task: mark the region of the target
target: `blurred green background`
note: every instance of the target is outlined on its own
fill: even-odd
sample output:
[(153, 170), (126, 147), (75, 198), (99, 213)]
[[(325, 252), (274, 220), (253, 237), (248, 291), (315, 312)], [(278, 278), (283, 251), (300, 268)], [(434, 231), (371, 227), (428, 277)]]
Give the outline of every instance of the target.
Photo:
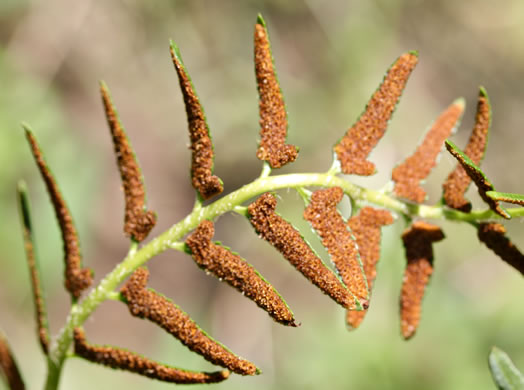
[[(494, 111), (490, 144), (483, 166), (500, 191), (522, 192), (524, 100), (524, 1), (447, 1), (246, 0), (242, 1), (34, 0), (1, 0), (0, 9), (0, 324), (9, 338), (30, 388), (42, 388), (46, 365), (37, 345), (32, 304), (15, 198), (15, 185), (21, 177), (28, 182), (53, 335), (59, 330), (68, 312), (68, 298), (62, 288), (62, 248), (52, 209), (25, 142), (19, 122), (31, 123), (77, 222), (86, 264), (95, 270), (97, 281), (124, 257), (128, 243), (122, 234), (123, 198), (98, 91), (98, 79), (107, 81), (145, 174), (150, 208), (160, 215), (155, 235), (189, 213), (194, 199), (188, 176), (190, 158), (184, 108), (168, 50), (168, 38), (176, 40), (205, 108), (215, 144), (215, 168), (229, 192), (257, 177), (261, 165), (255, 156), (258, 133), (257, 100), (252, 60), (252, 35), (257, 13), (262, 12), (268, 24), (276, 65), (288, 107), (290, 124), (289, 142), (301, 146), (299, 160), (282, 171), (325, 171), (331, 163), (331, 146), (356, 119), (387, 68), (403, 51), (419, 49), (420, 63), (411, 78), (386, 136), (372, 154), (380, 172), (372, 178), (350, 179), (374, 189), (389, 181), (391, 168), (415, 148), (428, 125), (454, 98), (465, 96), (468, 107), (455, 141), (463, 147), (472, 126), (479, 84), (486, 86)], [(217, 222), (217, 237), (255, 265), (285, 297), (303, 326), (293, 330), (277, 325), (241, 295), (200, 271), (187, 256), (172, 251), (150, 261), (151, 286), (172, 298), (210, 334), (263, 369), (263, 375), (252, 378), (233, 377), (216, 389), (494, 389), (486, 363), (491, 345), (497, 345), (508, 352), (520, 368), (524, 369), (524, 285), (520, 276), (479, 243), (472, 227), (441, 222), (448, 239), (436, 245), (435, 273), (425, 300), (419, 332), (409, 343), (400, 340), (398, 298), (405, 259), (398, 235), (405, 227), (401, 220), (384, 230), (383, 253), (368, 316), (356, 332), (346, 331), (343, 312), (295, 271), (238, 216), (225, 216)], [(110, 302), (101, 306), (85, 325), (90, 341), (123, 346), (172, 365), (193, 369), (213, 369), (202, 358), (189, 352), (151, 323), (132, 318), (122, 304)], [(173, 386), (71, 359), (65, 367), (61, 389), (166, 389)], [(445, 154), (426, 183), (430, 203), (439, 200), (441, 183), (455, 163)], [(307, 223), (299, 221), (303, 206), (295, 193), (283, 191), (280, 212), (308, 231)], [(524, 248), (522, 221), (506, 223), (511, 237)], [(477, 207), (483, 207), (473, 189), (469, 192)]]

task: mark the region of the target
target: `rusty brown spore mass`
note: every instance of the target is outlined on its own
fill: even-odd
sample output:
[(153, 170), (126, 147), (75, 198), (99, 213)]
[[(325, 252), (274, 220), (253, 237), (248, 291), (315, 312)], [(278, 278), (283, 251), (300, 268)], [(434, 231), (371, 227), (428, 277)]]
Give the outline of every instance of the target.
[(255, 26), (254, 40), (255, 56), (255, 70), (259, 96), (260, 134), (261, 139), (257, 153), (257, 156), (260, 160), (268, 162), (272, 168), (279, 168), (290, 162), (294, 161), (298, 155), (298, 151), (296, 147), (285, 143), (287, 134), (287, 115), (284, 101), (276, 75), (273, 62), (270, 45), (266, 28), (264, 25), (259, 22)]
[(138, 268), (131, 276), (121, 290), (122, 295), (126, 300), (130, 313), (134, 316), (147, 319), (155, 323), (179, 340), (192, 351), (198, 353), (211, 363), (224, 367), (238, 374), (245, 375), (256, 375), (259, 371), (254, 364), (237, 356), (222, 345), (209, 337), (205, 332), (196, 325), (194, 321), (175, 304), (163, 296), (146, 288), (149, 274), (145, 268)]
[(490, 197), (485, 193), (495, 190), (493, 184), (483, 175), (481, 171), (473, 167), (448, 143), (446, 143), (447, 150), (454, 156), (477, 187), (479, 194), (483, 200), (490, 208), (493, 211), (505, 219), (511, 219), (510, 215), (501, 207), (499, 201), (498, 201)]
[(433, 272), (433, 252), (432, 243), (444, 239), (444, 235), (441, 229), (437, 226), (421, 221), (413, 223), (402, 235), (407, 263), (403, 279), (400, 301), (401, 329), (404, 339), (408, 339), (414, 336), (420, 321), (422, 302), (426, 287)]
[(156, 223), (156, 214), (151, 211), (146, 211), (145, 200), (145, 190), (142, 175), (135, 155), (130, 144), (111, 99), (107, 86), (103, 83), (100, 83), (100, 90), (107, 120), (111, 133), (118, 166), (123, 186), (125, 198), (125, 209), (124, 230), (125, 234), (138, 242), (143, 241), (147, 236)]
[(4, 378), (8, 385), (10, 390), (25, 390), (26, 387), (11, 350), (6, 339), (0, 331), (0, 378)]
[[(393, 217), (389, 211), (377, 209), (370, 207), (363, 207), (359, 213), (348, 220), (348, 224), (357, 242), (360, 257), (367, 280), (369, 292), (370, 295), (376, 276), (376, 266), (380, 257), (381, 227), (392, 224), (394, 221)], [(360, 311), (348, 310), (346, 314), (346, 321), (349, 327), (354, 329), (358, 327), (363, 320), (367, 311), (365, 310)]]
[(30, 274), (33, 296), (39, 341), (44, 354), (48, 355), (49, 347), (49, 334), (46, 311), (45, 301), (41, 283), (40, 272), (37, 261), (37, 256), (34, 241), (28, 196), (24, 185), (20, 183), (17, 192), (19, 204), (19, 210), (21, 217), (25, 252)]
[[(489, 100), (484, 89), (481, 89), (479, 94), (474, 127), (464, 152), (476, 165), (480, 164), (484, 155), (487, 144), (489, 131), (491, 122), (491, 109)], [(471, 211), (472, 205), (464, 196), (472, 180), (461, 164), (457, 164), (456, 168), (450, 173), (443, 185), (443, 195), (446, 205), (452, 208), (465, 212)]]
[(524, 276), (524, 256), (516, 246), (505, 236), (506, 230), (502, 224), (491, 222), (493, 223), (481, 223), (478, 228), (478, 239), (482, 242), (503, 260), (522, 274)]
[(337, 204), (342, 200), (343, 194), (343, 190), (339, 187), (316, 190), (312, 195), (311, 202), (304, 211), (303, 216), (312, 226), (316, 231), (322, 240), (322, 243), (327, 250), (343, 282), (358, 300), (364, 309), (368, 307), (369, 292), (365, 276), (359, 258), (357, 244), (342, 217), (337, 210)]
[(211, 240), (214, 234), (214, 226), (212, 222), (206, 220), (201, 222), (197, 228), (186, 240), (186, 244), (190, 248), (192, 256), (198, 266), (214, 275), (239, 291), (248, 298), (254, 301), (258, 306), (264, 310), (276, 321), (284, 325), (297, 326), (292, 312), (275, 289), (266, 281), (259, 274), (247, 261), (223, 247), (212, 242)]
[(44, 159), (43, 155), (37, 142), (31, 131), (26, 128), (25, 133), (33, 155), (46, 186), (49, 195), (54, 208), (55, 214), (59, 224), (63, 243), (65, 268), (65, 287), (71, 294), (74, 300), (78, 299), (83, 291), (91, 285), (93, 281), (92, 271), (87, 268), (82, 268), (82, 261), (78, 236), (69, 210), (62, 196), (55, 180)]
[(422, 203), (426, 197), (426, 191), (420, 186), (420, 182), (428, 176), (430, 172), (436, 164), (436, 160), (442, 149), (444, 142), (451, 134), (462, 114), (464, 110), (464, 102), (461, 100), (452, 104), (438, 117), (426, 135), (422, 143), (417, 147), (416, 151), (401, 164), (400, 164), (393, 169), (392, 178), (395, 183), (393, 192), (400, 197), (405, 198), (417, 203)]
[(75, 354), (89, 361), (113, 368), (129, 371), (144, 376), (166, 382), (181, 384), (194, 384), (215, 383), (223, 381), (229, 377), (229, 372), (226, 370), (215, 372), (195, 372), (167, 366), (127, 350), (111, 346), (104, 346), (92, 345), (87, 342), (83, 331), (79, 328), (75, 328), (73, 333)]
[(300, 272), (312, 283), (319, 288), (336, 302), (346, 308), (355, 308), (355, 300), (353, 296), (346, 287), (342, 284), (338, 278), (322, 261), (305, 241), (299, 232), (288, 222), (275, 212), (277, 201), (275, 197), (269, 193), (265, 193), (248, 207), (249, 220), (260, 236), (272, 245)]
[(349, 129), (341, 140), (335, 145), (334, 149), (340, 162), (343, 174), (355, 174), (368, 176), (375, 173), (375, 164), (365, 159), (385, 133), (387, 126), (409, 77), (418, 61), (417, 53), (410, 52), (399, 57), (388, 71), (379, 87), (368, 102), (365, 110), (354, 125)]
[(209, 131), (204, 112), (193, 86), (190, 78), (184, 66), (177, 48), (173, 43), (170, 50), (173, 63), (177, 73), (186, 111), (190, 138), (190, 148), (192, 153), (191, 176), (193, 186), (204, 200), (219, 194), (223, 191), (223, 184), (219, 177), (213, 175), (213, 167), (214, 153), (212, 141)]

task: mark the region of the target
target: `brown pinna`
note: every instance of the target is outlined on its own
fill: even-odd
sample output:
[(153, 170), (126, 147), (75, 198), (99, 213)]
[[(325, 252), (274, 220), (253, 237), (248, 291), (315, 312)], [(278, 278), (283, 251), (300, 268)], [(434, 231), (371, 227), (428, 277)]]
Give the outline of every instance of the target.
[(340, 280), (323, 262), (315, 253), (299, 232), (287, 221), (275, 212), (277, 202), (276, 197), (269, 193), (265, 193), (248, 207), (249, 220), (259, 235), (273, 246), (300, 272), (312, 283), (336, 302), (345, 308), (355, 308), (355, 297)]
[(493, 222), (479, 223), (478, 230), (478, 239), (482, 242), (503, 260), (508, 264), (524, 275), (524, 256), (521, 252), (506, 236), (506, 229), (502, 224)]
[(19, 204), (19, 210), (22, 226), (24, 243), (24, 247), (29, 268), (31, 281), (37, 326), (38, 336), (42, 350), (47, 356), (49, 349), (49, 330), (46, 309), (44, 294), (41, 280), (39, 263), (37, 255), (30, 211), (30, 204), (25, 183), (19, 182), (17, 190), (17, 196)]
[(229, 250), (211, 241), (214, 234), (214, 226), (212, 222), (206, 220), (201, 222), (195, 231), (185, 240), (194, 260), (198, 266), (214, 275), (242, 293), (246, 297), (254, 301), (258, 306), (264, 310), (276, 321), (284, 325), (298, 326), (291, 311), (280, 295), (248, 262)]
[(87, 268), (82, 268), (82, 260), (78, 235), (71, 214), (65, 202), (54, 178), (44, 159), (43, 155), (35, 137), (29, 127), (24, 125), (25, 134), (33, 155), (42, 177), (46, 185), (47, 191), (50, 197), (60, 229), (62, 237), (64, 252), (65, 274), (65, 286), (72, 296), (73, 300), (77, 300), (83, 291), (91, 285), (93, 280), (92, 271)]
[[(474, 126), (467, 145), (463, 153), (470, 158), (472, 162), (478, 166), (482, 160), (486, 149), (491, 121), (491, 109), (489, 100), (485, 89), (481, 87), (478, 98), (477, 107)], [(443, 185), (443, 198), (447, 206), (459, 210), (467, 212), (471, 211), (471, 204), (464, 196), (471, 182), (471, 178), (467, 173), (464, 167), (459, 163), (453, 171), (448, 176)]]
[(0, 330), (0, 379), (4, 378), (10, 390), (25, 390), (25, 384), (17, 364), (15, 360), (6, 338)]
[(172, 335), (192, 351), (198, 353), (211, 363), (224, 367), (238, 374), (245, 375), (254, 375), (259, 373), (257, 367), (252, 363), (237, 356), (221, 344), (211, 338), (184, 312), (176, 305), (165, 297), (147, 288), (149, 273), (145, 268), (138, 268), (131, 276), (121, 290), (121, 294), (125, 300), (132, 315), (141, 318), (145, 318), (156, 324)]
[[(381, 227), (392, 224), (394, 220), (390, 212), (386, 210), (376, 209), (368, 206), (361, 209), (358, 214), (352, 217), (348, 220), (348, 224), (357, 243), (360, 257), (367, 281), (370, 296), (376, 274), (376, 267), (380, 257)], [(365, 317), (367, 310), (356, 311), (352, 310), (348, 310), (346, 314), (346, 321), (350, 329), (356, 329)]]
[(173, 63), (178, 76), (180, 87), (182, 93), (186, 111), (190, 140), (190, 147), (192, 154), (191, 173), (192, 185), (203, 200), (208, 199), (223, 192), (223, 183), (219, 177), (213, 175), (214, 153), (213, 145), (204, 111), (190, 78), (183, 63), (181, 55), (177, 46), (172, 41), (170, 50)]
[(286, 108), (274, 67), (273, 59), (267, 29), (263, 18), (259, 15), (255, 25), (254, 46), (255, 72), (259, 97), (260, 135), (260, 142), (257, 152), (257, 156), (260, 160), (267, 161), (272, 168), (279, 168), (295, 160), (298, 154), (298, 149), (293, 145), (286, 144), (287, 130), (288, 125)]
[(436, 163), (437, 158), (443, 148), (444, 141), (451, 135), (457, 124), (463, 112), (465, 104), (464, 99), (458, 99), (449, 106), (436, 120), (415, 152), (402, 163), (395, 167), (392, 172), (392, 179), (395, 183), (393, 192), (400, 197), (405, 198), (417, 203), (422, 203), (426, 198), (426, 191), (420, 186), (420, 182), (427, 177)]
[(332, 188), (317, 190), (312, 194), (310, 203), (303, 213), (304, 218), (311, 224), (322, 240), (322, 243), (327, 250), (341, 278), (344, 283), (356, 298), (356, 305), (350, 310), (368, 308), (369, 292), (365, 274), (362, 265), (358, 251), (357, 244), (348, 227), (337, 209), (337, 204), (341, 201), (344, 194), (340, 187), (332, 187)]
[(145, 197), (146, 197), (143, 179), (135, 154), (130, 144), (113, 103), (108, 89), (105, 83), (101, 82), (100, 86), (100, 90), (107, 120), (111, 132), (115, 153), (124, 191), (125, 199), (125, 207), (124, 230), (125, 234), (134, 240), (140, 242), (144, 240), (155, 225), (157, 217), (153, 211), (146, 209)]
[(366, 158), (385, 133), (389, 121), (394, 111), (409, 77), (418, 62), (418, 54), (414, 52), (408, 52), (399, 57), (389, 69), (382, 82), (369, 101), (366, 108), (357, 121), (346, 133), (334, 147), (338, 159), (341, 165), (342, 172), (346, 174), (354, 174), (368, 176), (375, 173), (375, 165)]
[(90, 344), (86, 340), (84, 331), (79, 328), (75, 328), (73, 333), (75, 354), (89, 361), (115, 369), (119, 369), (131, 372), (154, 379), (170, 383), (183, 384), (197, 384), (216, 383), (226, 380), (229, 376), (229, 371), (226, 370), (214, 372), (196, 372), (168, 366), (142, 356), (136, 353), (124, 349), (106, 345), (101, 346)]
[(433, 271), (433, 251), (432, 244), (445, 238), (441, 229), (437, 226), (421, 221), (417, 221), (412, 224), (402, 235), (406, 258), (407, 262), (403, 279), (400, 300), (401, 332), (404, 338), (408, 339), (414, 336), (420, 322), (422, 302), (426, 288)]

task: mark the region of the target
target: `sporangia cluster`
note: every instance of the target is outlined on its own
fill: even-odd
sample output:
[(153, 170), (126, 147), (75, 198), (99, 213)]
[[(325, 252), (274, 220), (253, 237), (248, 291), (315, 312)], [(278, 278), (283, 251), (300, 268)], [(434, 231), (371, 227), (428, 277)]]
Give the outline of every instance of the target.
[(275, 196), (266, 192), (248, 207), (249, 220), (261, 238), (267, 241), (273, 246), (300, 272), (311, 282), (344, 308), (350, 309), (355, 307), (355, 299), (350, 291), (333, 271), (329, 269), (315, 253), (302, 236), (290, 223), (276, 213), (277, 200)]

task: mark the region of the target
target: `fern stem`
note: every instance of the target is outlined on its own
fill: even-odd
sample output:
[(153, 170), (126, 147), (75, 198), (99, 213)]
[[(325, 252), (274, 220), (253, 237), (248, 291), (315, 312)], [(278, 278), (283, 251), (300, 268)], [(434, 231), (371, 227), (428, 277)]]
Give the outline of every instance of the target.
[[(132, 245), (126, 258), (111, 271), (87, 296), (84, 300), (73, 306), (66, 323), (49, 355), (47, 380), (45, 390), (57, 390), (61, 371), (72, 341), (72, 335), (74, 327), (80, 327), (96, 308), (104, 301), (115, 297), (115, 289), (135, 270), (156, 255), (168, 249), (181, 249), (180, 243), (183, 237), (195, 228), (204, 220), (212, 220), (230, 211), (237, 211), (242, 204), (263, 193), (285, 188), (324, 187), (341, 187), (350, 198), (376, 205), (409, 217), (422, 217), (428, 219), (442, 219), (469, 222), (500, 218), (492, 210), (481, 210), (465, 213), (445, 207), (413, 204), (402, 201), (382, 191), (369, 190), (353, 184), (333, 174), (333, 168), (327, 173), (309, 174), (290, 174), (274, 176), (263, 175), (256, 180), (206, 206), (195, 207), (191, 214), (143, 246), (139, 249)], [(512, 208), (507, 210), (512, 217), (524, 216), (524, 208)]]

